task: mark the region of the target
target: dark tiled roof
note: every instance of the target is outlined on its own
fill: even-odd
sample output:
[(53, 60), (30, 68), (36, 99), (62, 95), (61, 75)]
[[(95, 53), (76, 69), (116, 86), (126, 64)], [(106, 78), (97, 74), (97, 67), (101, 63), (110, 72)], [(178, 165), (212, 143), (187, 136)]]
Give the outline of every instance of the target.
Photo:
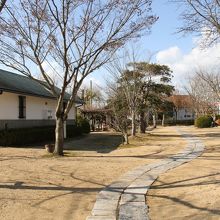
[(190, 108), (192, 107), (192, 100), (190, 96), (188, 95), (173, 95), (169, 97), (168, 100), (174, 103), (175, 106), (181, 108), (187, 107)]
[[(38, 82), (27, 77), (17, 74), (0, 69), (0, 88), (1, 90), (15, 93), (28, 95), (32, 96), (36, 96), (46, 98), (55, 99), (54, 95), (42, 85)], [(78, 96), (77, 99), (76, 103), (79, 104), (83, 104), (83, 102)], [(68, 99), (70, 96), (67, 92), (65, 95), (65, 99)]]

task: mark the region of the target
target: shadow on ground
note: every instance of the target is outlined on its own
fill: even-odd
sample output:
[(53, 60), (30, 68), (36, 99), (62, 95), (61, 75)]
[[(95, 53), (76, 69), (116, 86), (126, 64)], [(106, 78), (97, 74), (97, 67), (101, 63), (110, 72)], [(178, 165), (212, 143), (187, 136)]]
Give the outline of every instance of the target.
[(93, 132), (95, 133), (90, 133), (90, 134), (82, 138), (74, 140), (70, 140), (65, 143), (65, 145), (64, 149), (67, 150), (87, 151), (95, 151), (98, 153), (108, 153), (118, 148), (122, 142), (122, 136), (119, 134), (104, 132)]
[[(215, 209), (208, 207), (204, 207), (197, 205), (192, 201), (186, 200), (184, 196), (184, 194), (181, 188), (190, 187), (198, 187), (212, 185), (218, 186), (220, 182), (219, 177), (220, 173), (218, 171), (217, 173), (213, 173), (211, 174), (198, 176), (177, 181), (168, 182), (164, 182), (160, 180), (157, 180), (157, 184), (150, 187), (150, 189), (155, 191), (150, 191), (149, 192), (147, 196), (150, 200), (150, 198), (157, 198), (163, 200), (169, 200), (175, 203), (179, 204), (188, 208), (198, 210), (199, 212), (202, 211), (219, 216), (220, 216), (220, 211), (219, 209)], [(178, 197), (164, 194), (162, 193), (164, 188), (165, 189), (177, 189), (178, 187), (181, 191), (182, 193)], [(162, 190), (159, 194), (155, 194), (156, 190)]]

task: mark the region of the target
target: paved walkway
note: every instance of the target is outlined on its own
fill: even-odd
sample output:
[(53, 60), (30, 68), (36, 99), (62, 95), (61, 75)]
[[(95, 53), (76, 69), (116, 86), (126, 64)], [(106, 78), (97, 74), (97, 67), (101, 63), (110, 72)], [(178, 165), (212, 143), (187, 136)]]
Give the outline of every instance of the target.
[(164, 159), (159, 162), (142, 166), (130, 171), (124, 175), (117, 181), (105, 188), (98, 194), (96, 202), (92, 211), (91, 216), (87, 217), (87, 220), (149, 220), (148, 211), (148, 207), (146, 203), (145, 197), (150, 187), (159, 175), (190, 161), (201, 155), (204, 149), (204, 144), (200, 140), (193, 136), (184, 132), (178, 127), (178, 132), (185, 138), (188, 143), (186, 148), (177, 154), (171, 157)]

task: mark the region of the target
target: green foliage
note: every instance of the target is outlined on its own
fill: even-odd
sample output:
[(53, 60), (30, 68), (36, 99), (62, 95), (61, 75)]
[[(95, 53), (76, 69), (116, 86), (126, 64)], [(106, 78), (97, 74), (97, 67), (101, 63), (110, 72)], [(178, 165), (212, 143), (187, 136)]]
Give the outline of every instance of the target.
[[(38, 143), (46, 141), (54, 141), (55, 139), (55, 126), (48, 126), (44, 127), (36, 127), (28, 128), (14, 129), (4, 130), (0, 131), (0, 146), (20, 146), (34, 143)], [(67, 137), (70, 138), (74, 137), (79, 136), (82, 134), (82, 128), (78, 126), (74, 125), (67, 125)]]
[(170, 81), (172, 77), (172, 72), (170, 68), (168, 66), (164, 65), (157, 64), (155, 63), (140, 62), (138, 63), (131, 63), (130, 65), (134, 67), (139, 72), (145, 75), (150, 75), (151, 77), (156, 76), (160, 76), (160, 82), (166, 83), (170, 82)]
[(90, 133), (90, 125), (88, 120), (84, 118), (83, 118), (80, 116), (78, 116), (77, 119), (77, 124), (79, 128), (80, 126), (82, 133), (86, 133), (86, 134)]
[(212, 117), (210, 116), (202, 116), (198, 118), (197, 118), (195, 122), (195, 126), (199, 128), (206, 128), (211, 127), (212, 123)]
[(216, 115), (215, 118), (216, 120), (220, 119), (220, 115)]

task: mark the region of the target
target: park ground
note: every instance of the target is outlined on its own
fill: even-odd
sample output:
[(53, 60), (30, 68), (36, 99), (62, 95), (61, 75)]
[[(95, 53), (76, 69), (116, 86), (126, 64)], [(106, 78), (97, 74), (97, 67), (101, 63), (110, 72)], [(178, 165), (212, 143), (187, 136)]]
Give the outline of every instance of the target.
[[(113, 133), (93, 133), (82, 138), (70, 141), (66, 145), (66, 153), (64, 157), (56, 158), (48, 156), (42, 147), (36, 147), (14, 148), (6, 147), (0, 149), (0, 162), (1, 166), (0, 179), (0, 219), (9, 220), (36, 220), (40, 219), (49, 220), (65, 220), (69, 219), (80, 220), (85, 220), (90, 213), (95, 202), (97, 193), (103, 188), (115, 180), (128, 171), (138, 166), (153, 163), (168, 157), (176, 153), (186, 147), (186, 142), (176, 131), (175, 127), (161, 127), (142, 135), (138, 134), (138, 136), (130, 141), (130, 145), (125, 147), (120, 145), (121, 141), (119, 134)], [(188, 163), (169, 171), (158, 178), (153, 185), (147, 196), (147, 201), (149, 206), (150, 216), (152, 220), (164, 219), (220, 219), (220, 189), (219, 185), (220, 179), (219, 171), (220, 163), (220, 128), (198, 129), (191, 127), (180, 128), (195, 135), (205, 142), (206, 147), (205, 152), (198, 158)]]

